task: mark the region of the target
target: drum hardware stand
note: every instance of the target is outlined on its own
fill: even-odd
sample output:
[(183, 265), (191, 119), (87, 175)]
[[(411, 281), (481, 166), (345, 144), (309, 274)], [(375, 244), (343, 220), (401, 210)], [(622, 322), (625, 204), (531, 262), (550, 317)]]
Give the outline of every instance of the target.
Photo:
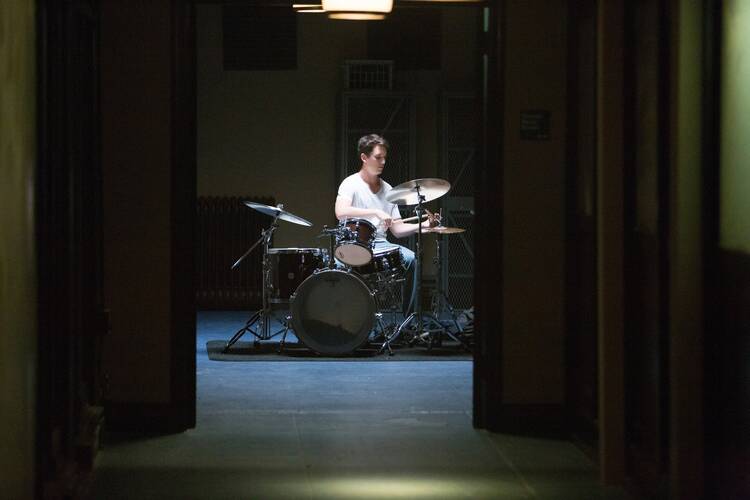
[[(393, 276), (384, 279), (378, 280), (373, 291), (377, 294), (382, 293), (387, 296), (390, 312), (391, 320), (387, 327), (383, 321), (385, 314), (381, 312), (376, 313), (377, 322), (380, 332), (375, 335), (371, 342), (378, 342), (381, 337), (384, 340), (395, 331), (396, 326), (399, 324), (397, 320), (397, 314), (399, 309), (398, 304), (398, 300), (394, 288), (397, 285), (403, 283), (406, 279)], [(390, 353), (390, 345), (389, 350)]]
[[(376, 320), (376, 324), (380, 331), (379, 332), (375, 331), (375, 335), (370, 342), (377, 342), (381, 337), (381, 335), (384, 340), (387, 336), (386, 327), (383, 322), (383, 313), (379, 312), (375, 313)], [(389, 324), (389, 329), (391, 326)]]
[(442, 263), (441, 254), (441, 241), (443, 236), (438, 233), (436, 240), (436, 254), (433, 261), (437, 270), (437, 286), (432, 294), (431, 303), (433, 315), (440, 321), (442, 321), (440, 317), (444, 307), (448, 310), (451, 316), (451, 320), (456, 329), (456, 335), (463, 335), (463, 329), (460, 325), (454, 307), (451, 305), (443, 287)]
[[(336, 268), (335, 259), (335, 247), (336, 237), (342, 229), (338, 228), (329, 229), (327, 225), (323, 225), (323, 230), (318, 237), (329, 235), (329, 257), (328, 268), (332, 270)], [(345, 230), (349, 231), (349, 229), (344, 227)]]
[[(272, 313), (267, 297), (267, 290), (270, 279), (270, 266), (268, 260), (268, 250), (273, 233), (278, 227), (278, 220), (279, 216), (277, 215), (267, 230), (262, 230), (260, 238), (230, 267), (233, 269), (237, 267), (241, 261), (255, 249), (259, 244), (263, 243), (262, 276), (262, 308), (256, 312), (250, 317), (242, 328), (238, 330), (228, 342), (223, 351), (225, 353), (229, 352), (230, 347), (236, 343), (247, 331), (256, 337), (255, 344), (262, 340), (268, 340), (272, 338), (289, 329), (289, 324), (285, 320), (285, 328), (273, 334), (270, 333), (270, 324)], [(260, 331), (252, 328), (256, 322), (260, 322)], [(283, 205), (278, 207), (283, 208)]]
[[(422, 226), (419, 222), (417, 229), (415, 268), (416, 275), (415, 280), (416, 285), (413, 289), (416, 294), (414, 298), (414, 311), (401, 324), (392, 335), (386, 338), (379, 351), (382, 353), (387, 347), (389, 355), (393, 354), (391, 345), (411, 323), (415, 323), (412, 332), (412, 338), (417, 341), (428, 342), (428, 347), (432, 347), (434, 340), (434, 335), (438, 333), (444, 333), (467, 349), (465, 343), (447, 330), (433, 314), (422, 312), (421, 299), (422, 269), (421, 263), (422, 255)], [(422, 218), (425, 196), (420, 193), (420, 187), (416, 185), (417, 201), (415, 212), (420, 222)], [(425, 321), (437, 327), (425, 329)]]
[[(284, 350), (286, 343), (286, 339), (288, 332), (290, 328), (291, 320), (291, 315), (286, 315), (284, 325), (286, 326), (283, 330), (283, 335), (279, 344), (277, 351), (278, 354), (282, 354)], [(279, 333), (275, 334), (276, 335)]]

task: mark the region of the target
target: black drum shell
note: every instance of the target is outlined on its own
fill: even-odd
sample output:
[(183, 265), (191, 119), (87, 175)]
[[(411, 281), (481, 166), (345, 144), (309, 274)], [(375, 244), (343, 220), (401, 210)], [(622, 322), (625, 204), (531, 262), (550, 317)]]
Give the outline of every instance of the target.
[(327, 250), (318, 248), (272, 248), (268, 250), (267, 256), (269, 263), (269, 273), (267, 287), (267, 300), (271, 303), (288, 303), (292, 295), (300, 284), (317, 270), (322, 268), (326, 265), (327, 257)]
[(405, 263), (399, 247), (393, 247), (374, 251), (373, 256), (370, 262), (361, 266), (352, 266), (352, 270), (365, 277), (378, 274), (382, 274), (390, 276), (398, 276), (403, 275)]

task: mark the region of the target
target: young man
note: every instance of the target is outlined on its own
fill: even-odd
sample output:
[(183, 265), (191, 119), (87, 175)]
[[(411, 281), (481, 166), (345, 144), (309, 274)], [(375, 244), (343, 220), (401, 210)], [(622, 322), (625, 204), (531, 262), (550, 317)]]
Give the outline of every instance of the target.
[[(415, 282), (414, 252), (403, 246), (390, 243), (387, 239), (388, 229), (396, 237), (401, 238), (417, 233), (418, 224), (405, 223), (401, 221), (398, 206), (387, 201), (386, 196), (393, 187), (381, 178), (386, 162), (389, 145), (382, 136), (371, 134), (359, 138), (358, 149), (362, 165), (358, 172), (349, 176), (340, 183), (335, 205), (335, 214), (338, 219), (355, 218), (365, 219), (376, 227), (374, 250), (393, 248), (399, 248), (406, 267), (406, 290), (412, 291), (404, 297), (404, 314), (408, 313), (413, 295)], [(426, 228), (437, 225), (438, 222), (434, 215), (428, 212), (429, 219), (421, 223)]]

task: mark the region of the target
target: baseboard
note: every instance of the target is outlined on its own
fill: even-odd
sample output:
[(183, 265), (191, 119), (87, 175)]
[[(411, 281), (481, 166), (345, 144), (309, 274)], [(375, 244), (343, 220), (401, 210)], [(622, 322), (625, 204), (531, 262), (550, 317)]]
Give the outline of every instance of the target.
[(161, 404), (126, 402), (107, 402), (104, 406), (104, 427), (106, 431), (126, 432), (161, 433), (173, 433), (185, 431), (192, 426), (186, 420), (186, 413), (185, 409), (175, 405), (165, 403)]
[(490, 416), (487, 428), (490, 432), (551, 437), (568, 437), (570, 433), (563, 405), (559, 404), (500, 404), (497, 409), (497, 414)]

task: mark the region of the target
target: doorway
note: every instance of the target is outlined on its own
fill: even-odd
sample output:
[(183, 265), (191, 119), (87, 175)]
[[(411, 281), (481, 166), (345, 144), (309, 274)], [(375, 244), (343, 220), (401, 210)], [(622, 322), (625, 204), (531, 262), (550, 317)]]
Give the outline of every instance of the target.
[[(333, 208), (338, 183), (357, 167), (356, 139), (373, 131), (386, 137), (392, 145), (384, 177), (393, 185), (416, 178), (445, 178), (452, 184), (449, 195), (427, 207), (432, 210), (443, 208), (447, 226), (462, 226), (463, 233), (447, 236), (427, 235), (423, 244), (423, 285), (420, 297), (428, 310), (437, 296), (443, 314), (468, 330), (473, 320), (473, 170), (480, 160), (478, 152), (480, 46), (482, 11), (478, 6), (398, 8), (385, 23), (332, 21), (322, 15), (298, 14), (288, 7), (227, 5), (200, 2), (196, 7), (197, 60), (197, 192), (199, 203), (197, 238), (206, 242), (198, 245), (198, 358), (209, 352), (208, 342), (227, 341), (244, 324), (253, 310), (263, 307), (261, 246), (246, 255), (235, 269), (229, 270), (274, 219), (243, 204), (247, 199), (272, 208), (281, 204), (285, 212), (311, 223), (307, 225), (281, 220), (269, 245), (279, 257), (307, 258), (327, 249), (327, 239), (320, 239), (322, 228), (336, 226)], [(283, 338), (287, 312), (281, 303), (266, 335), (274, 335), (273, 342)], [(471, 406), (471, 370), (465, 371), (465, 403)], [(258, 339), (250, 332), (242, 332), (237, 347)], [(217, 230), (223, 233), (224, 244), (215, 244)], [(408, 38), (394, 36), (400, 33), (412, 33)], [(219, 273), (223, 278), (211, 279), (211, 273)], [(413, 215), (402, 209), (402, 217)]]

